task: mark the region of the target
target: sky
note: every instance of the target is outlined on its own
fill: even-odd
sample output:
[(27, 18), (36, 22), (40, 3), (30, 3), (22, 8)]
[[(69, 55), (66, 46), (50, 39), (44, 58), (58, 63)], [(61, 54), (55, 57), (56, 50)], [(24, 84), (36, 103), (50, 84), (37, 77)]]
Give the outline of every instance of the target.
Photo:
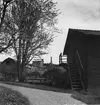
[(100, 28), (100, 0), (53, 0), (59, 3), (57, 5), (58, 10), (59, 8), (61, 13), (58, 17), (58, 25), (59, 29), (61, 29), (63, 33), (61, 34), (57, 34), (58, 36), (54, 39), (54, 43), (53, 41), (51, 48), (50, 46), (50, 52), (48, 56), (44, 56), (47, 58), (43, 59), (46, 61), (44, 62), (50, 62), (50, 57), (52, 56), (53, 63), (59, 63), (59, 54), (62, 53), (63, 53), (64, 48), (67, 36), (68, 30), (69, 28), (82, 29), (99, 30)]
[[(59, 54), (62, 53), (63, 53), (65, 43), (67, 36), (68, 30), (69, 28), (82, 29), (99, 30), (100, 28), (100, 0), (52, 0), (56, 2), (57, 2), (57, 6), (56, 7), (61, 13), (58, 17), (58, 22), (57, 26), (61, 31), (62, 29), (62, 33), (57, 33), (55, 34), (56, 38), (55, 36), (53, 43), (49, 46), (48, 52), (49, 51), (47, 55), (43, 56), (44, 61), (45, 63), (49, 63), (50, 61), (51, 56), (52, 58), (53, 63), (58, 64), (59, 62)], [(0, 54), (0, 61), (4, 60), (7, 56), (3, 55), (3, 58)]]

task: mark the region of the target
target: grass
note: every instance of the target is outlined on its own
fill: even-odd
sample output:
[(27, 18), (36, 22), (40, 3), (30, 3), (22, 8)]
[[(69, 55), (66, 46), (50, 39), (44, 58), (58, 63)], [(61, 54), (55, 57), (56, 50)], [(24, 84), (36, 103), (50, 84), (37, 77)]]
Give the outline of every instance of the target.
[(72, 95), (72, 97), (85, 103), (88, 105), (100, 105), (100, 97), (99, 96), (95, 96), (94, 94), (87, 92), (82, 91), (80, 92), (74, 92)]
[(20, 93), (16, 91), (9, 89), (11, 88), (5, 88), (7, 87), (0, 86), (0, 105), (30, 105), (30, 103), (28, 99)]

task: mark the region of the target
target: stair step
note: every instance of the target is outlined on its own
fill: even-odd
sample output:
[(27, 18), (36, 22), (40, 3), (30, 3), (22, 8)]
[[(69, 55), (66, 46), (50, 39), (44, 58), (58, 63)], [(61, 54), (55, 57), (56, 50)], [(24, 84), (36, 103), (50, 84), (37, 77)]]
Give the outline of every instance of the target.
[(70, 65), (69, 68), (72, 69), (77, 69), (77, 66), (75, 65), (76, 66)]
[(74, 80), (80, 80), (80, 77), (78, 76), (71, 76), (71, 79)]
[(79, 81), (72, 81), (73, 84), (81, 84), (81, 82)]
[(81, 85), (77, 85), (73, 84), (73, 87), (83, 88), (82, 87)]
[(80, 75), (78, 74), (73, 73), (72, 75), (71, 73), (72, 78), (73, 76), (80, 77)]
[(80, 75), (77, 71), (75, 72), (72, 71), (70, 74), (79, 74)]
[(70, 66), (77, 66), (76, 63), (69, 63), (71, 64), (67, 64)]
[(74, 83), (75, 82), (80, 82), (81, 84), (81, 81), (79, 79), (75, 80), (77, 79), (71, 81)]
[(80, 71), (76, 70), (70, 70), (70, 72), (73, 72), (78, 73)]
[(80, 82), (80, 83), (82, 82), (78, 79), (74, 79), (74, 80), (71, 81), (74, 82)]
[(77, 67), (71, 66), (68, 67), (71, 69), (77, 69)]
[(71, 77), (76, 77), (80, 79), (80, 75), (76, 74), (71, 74)]
[(74, 61), (73, 63), (69, 63), (68, 67), (69, 66), (71, 80), (72, 84), (72, 88), (75, 90), (82, 90), (82, 85), (81, 81), (82, 83), (79, 71), (76, 64), (75, 63)]
[(77, 70), (77, 66), (76, 68), (74, 67), (70, 67), (70, 70)]
[(79, 71), (76, 69), (70, 69), (70, 72), (74, 72), (78, 73)]
[(81, 86), (81, 83), (73, 83), (74, 86)]
[(80, 79), (80, 75), (78, 74), (72, 73), (74, 74), (70, 74), (71, 77), (76, 77)]
[(82, 88), (82, 86), (80, 85), (73, 85), (73, 87)]
[(71, 75), (72, 80), (73, 79), (77, 79), (80, 80), (80, 77), (77, 75)]
[(80, 82), (81, 84), (81, 80), (72, 80), (72, 82)]
[(79, 74), (79, 71), (77, 70), (70, 70), (71, 73), (75, 73)]
[(81, 89), (83, 88), (73, 87), (73, 89), (78, 89), (76, 90)]
[(78, 73), (71, 73), (71, 75), (75, 75), (80, 76), (80, 74)]
[(81, 80), (79, 79), (72, 79), (72, 82), (80, 82), (81, 84)]
[(76, 63), (74, 62), (70, 63), (67, 65), (76, 65)]
[(77, 81), (72, 81), (73, 84), (81, 84), (81, 82), (80, 81), (76, 82)]
[(82, 86), (78, 84), (76, 85), (77, 84), (73, 84), (73, 88), (74, 87), (82, 88)]
[(81, 91), (83, 89), (81, 88), (72, 88), (76, 91)]
[(79, 75), (79, 72), (77, 71), (72, 70), (69, 72), (74, 73), (78, 73)]
[(71, 73), (71, 75), (75, 75), (80, 76), (80, 74), (78, 73)]
[(82, 89), (82, 87), (76, 86), (78, 87), (74, 86), (72, 87), (75, 88)]

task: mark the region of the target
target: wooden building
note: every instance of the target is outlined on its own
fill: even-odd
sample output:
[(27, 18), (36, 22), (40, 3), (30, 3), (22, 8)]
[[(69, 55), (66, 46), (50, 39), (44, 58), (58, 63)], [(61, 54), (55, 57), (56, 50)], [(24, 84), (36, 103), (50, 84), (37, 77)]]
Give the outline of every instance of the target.
[(2, 63), (1, 61), (0, 68), (0, 72), (2, 72), (5, 73), (3, 72), (8, 73), (16, 73), (17, 72), (17, 68), (16, 61), (15, 60), (11, 58), (9, 58), (5, 59)]
[(82, 89), (89, 90), (94, 89), (95, 91), (95, 88), (100, 90), (99, 87), (100, 89), (100, 31), (89, 30), (73, 29), (69, 29), (67, 39), (65, 45), (63, 54), (66, 55), (67, 55), (67, 59), (69, 71), (70, 78), (72, 89), (77, 90)]
[(18, 74), (17, 69), (16, 61), (15, 60), (11, 58), (9, 58), (5, 59), (2, 63), (1, 61), (0, 68), (0, 73), (6, 75), (4, 76), (9, 76), (14, 78), (15, 80), (15, 76), (16, 78)]

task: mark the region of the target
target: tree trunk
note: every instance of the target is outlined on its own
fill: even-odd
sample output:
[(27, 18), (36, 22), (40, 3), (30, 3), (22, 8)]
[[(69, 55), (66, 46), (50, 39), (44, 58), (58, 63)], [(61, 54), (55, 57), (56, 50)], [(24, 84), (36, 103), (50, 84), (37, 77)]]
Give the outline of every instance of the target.
[(17, 67), (18, 72), (18, 76), (19, 82), (24, 82), (23, 69), (24, 69), (22, 64), (18, 61), (18, 66), (17, 64), (18, 69)]
[(1, 28), (3, 23), (6, 11), (7, 5), (8, 4), (4, 4), (3, 13), (1, 18), (0, 27), (0, 31), (1, 33)]
[(19, 69), (18, 67), (19, 73), (18, 72), (19, 76), (18, 75), (19, 82), (24, 82), (24, 79), (22, 71), (22, 67), (21, 66), (23, 65), (20, 65)]
[(21, 68), (22, 73), (23, 81), (25, 80), (25, 74), (24, 76), (25, 71), (25, 67), (26, 65), (25, 64), (26, 60), (24, 56), (23, 54), (23, 56)]
[(22, 68), (21, 55), (21, 45), (22, 47), (21, 42), (21, 38), (19, 38), (19, 52), (17, 58), (17, 64), (18, 76), (19, 82), (24, 82), (23, 76), (22, 73)]
[(27, 60), (27, 56), (28, 50), (30, 43), (31, 42), (27, 41), (25, 50), (22, 55), (23, 55), (22, 58), (22, 64), (21, 68), (23, 73), (23, 77), (25, 80), (25, 76), (24, 72), (25, 74), (25, 69)]
[(18, 77), (20, 83), (21, 81), (22, 74), (21, 70), (21, 66), (20, 62), (21, 64), (19, 54), (17, 57), (17, 65)]

